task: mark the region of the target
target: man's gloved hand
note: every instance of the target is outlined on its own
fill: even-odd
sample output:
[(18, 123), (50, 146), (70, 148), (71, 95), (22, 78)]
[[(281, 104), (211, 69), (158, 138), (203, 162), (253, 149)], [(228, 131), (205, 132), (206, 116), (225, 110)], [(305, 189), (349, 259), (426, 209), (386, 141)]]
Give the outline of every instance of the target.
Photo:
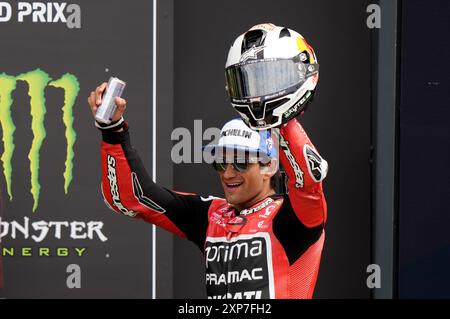
[[(123, 126), (124, 122), (123, 115), (125, 111), (127, 103), (125, 99), (116, 96), (115, 104), (116, 102), (116, 110), (112, 118), (112, 122), (106, 125), (102, 123), (96, 121), (96, 125), (99, 129), (104, 130), (114, 130), (119, 132), (123, 130)], [(102, 101), (103, 94), (107, 86), (107, 82), (103, 82), (102, 84), (98, 86), (95, 90), (91, 92), (87, 100), (94, 118), (98, 108), (101, 105)]]

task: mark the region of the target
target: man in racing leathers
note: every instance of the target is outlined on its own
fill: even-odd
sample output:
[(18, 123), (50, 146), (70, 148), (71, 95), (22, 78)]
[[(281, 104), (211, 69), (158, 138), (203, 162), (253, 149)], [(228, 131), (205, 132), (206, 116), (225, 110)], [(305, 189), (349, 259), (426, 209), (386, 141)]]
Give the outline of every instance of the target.
[[(324, 226), (327, 216), (326, 203), (321, 182), (326, 176), (328, 164), (319, 154), (296, 118), (279, 125), (280, 148), (275, 150), (268, 130), (253, 131), (241, 118), (230, 121), (222, 128), (218, 144), (213, 147), (215, 156), (213, 166), (217, 170), (224, 192), (225, 198), (178, 193), (153, 183), (130, 140), (130, 129), (122, 117), (127, 103), (123, 98), (116, 98), (117, 109), (110, 125), (95, 124), (102, 132), (101, 156), (102, 166), (102, 192), (106, 203), (112, 210), (156, 225), (196, 244), (204, 254), (206, 270), (206, 286), (208, 298), (260, 299), (265, 298), (311, 298), (315, 287), (325, 237)], [(271, 185), (271, 179), (275, 172), (271, 168), (278, 154), (288, 178), (287, 194), (276, 194)], [(89, 95), (88, 102), (94, 115), (101, 101), (107, 83), (103, 83)], [(235, 150), (240, 148), (244, 149), (244, 158), (236, 157)], [(215, 152), (220, 148), (226, 152)]]

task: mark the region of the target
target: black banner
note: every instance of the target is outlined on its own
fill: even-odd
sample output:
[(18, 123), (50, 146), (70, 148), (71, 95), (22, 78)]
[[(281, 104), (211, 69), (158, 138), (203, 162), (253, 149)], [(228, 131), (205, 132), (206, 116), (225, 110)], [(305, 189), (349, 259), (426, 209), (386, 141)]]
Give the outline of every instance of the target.
[(87, 103), (88, 93), (111, 76), (116, 76), (128, 83), (124, 96), (130, 96), (129, 107), (135, 109), (127, 116), (133, 124), (133, 139), (146, 163), (151, 163), (151, 143), (150, 134), (152, 90), (152, 1), (89, 1), (75, 0), (75, 2), (27, 2), (1, 1), (0, 34), (2, 48), (0, 55), (0, 122), (2, 131), (0, 174), (3, 208), (0, 224), (1, 250), (4, 284), (2, 297), (13, 298), (76, 298), (103, 297), (142, 298), (151, 296), (151, 226), (119, 215), (109, 211), (103, 202), (100, 186), (100, 135), (96, 128)]

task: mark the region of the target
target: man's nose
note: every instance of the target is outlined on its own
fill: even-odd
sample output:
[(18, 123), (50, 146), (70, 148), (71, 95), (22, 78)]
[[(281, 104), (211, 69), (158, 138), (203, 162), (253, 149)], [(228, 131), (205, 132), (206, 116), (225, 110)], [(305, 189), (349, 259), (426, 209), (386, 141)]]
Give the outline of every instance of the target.
[(232, 164), (228, 163), (227, 162), (225, 171), (223, 173), (223, 177), (227, 179), (227, 178), (231, 178), (235, 176), (236, 176), (237, 173)]

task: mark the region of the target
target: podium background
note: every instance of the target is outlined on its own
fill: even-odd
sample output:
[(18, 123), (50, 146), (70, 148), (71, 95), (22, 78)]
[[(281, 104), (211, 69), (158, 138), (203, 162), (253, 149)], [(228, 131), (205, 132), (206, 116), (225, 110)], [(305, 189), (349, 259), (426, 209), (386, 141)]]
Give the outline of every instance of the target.
[[(192, 141), (202, 139), (194, 134), (194, 120), (202, 120), (202, 133), (209, 127), (220, 127), (236, 114), (229, 104), (224, 87), (224, 66), (228, 50), (235, 37), (257, 23), (271, 22), (289, 27), (301, 33), (315, 50), (320, 64), (320, 79), (315, 99), (301, 121), (314, 144), (331, 167), (324, 185), (329, 215), (321, 267), (314, 298), (335, 298), (448, 297), (448, 226), (449, 152), (448, 69), (449, 44), (441, 30), (448, 30), (448, 3), (443, 0), (428, 1), (425, 6), (419, 0), (397, 1), (269, 0), (221, 1), (193, 0), (95, 0), (75, 0), (81, 9), (81, 29), (69, 29), (62, 23), (17, 22), (14, 2), (12, 21), (0, 23), (0, 73), (14, 76), (40, 68), (54, 80), (69, 72), (76, 77), (80, 87), (74, 106), (74, 128), (77, 133), (72, 181), (67, 196), (62, 187), (66, 144), (61, 109), (64, 103), (64, 91), (47, 85), (44, 90), (46, 114), (44, 123), (47, 135), (41, 147), (39, 169), (41, 189), (38, 209), (33, 214), (28, 154), (33, 137), (27, 82), (18, 81), (12, 96), (11, 112), (15, 126), (12, 183), (13, 201), (8, 200), (2, 162), (0, 162), (1, 217), (3, 221), (65, 221), (102, 221), (108, 241), (71, 239), (67, 234), (58, 240), (50, 236), (40, 244), (29, 239), (4, 237), (2, 247), (86, 247), (87, 251), (84, 257), (0, 257), (0, 298), (204, 298), (204, 264), (201, 253), (194, 245), (144, 223), (113, 213), (104, 205), (100, 190), (99, 134), (95, 128), (86, 101), (89, 92), (112, 75), (127, 81), (125, 97), (128, 101), (126, 117), (131, 126), (132, 140), (149, 172), (161, 185), (181, 191), (222, 196), (222, 191), (215, 172), (205, 164), (173, 164), (170, 156), (172, 147), (171, 132), (178, 127), (190, 129)], [(373, 290), (366, 287), (367, 266), (374, 263), (381, 265), (382, 288)], [(79, 264), (82, 272), (82, 288), (67, 289), (68, 264)], [(369, 29), (366, 24), (368, 4), (381, 5), (381, 29)], [(5, 107), (5, 96), (0, 96), (0, 106)], [(5, 149), (0, 142), (0, 154)]]

